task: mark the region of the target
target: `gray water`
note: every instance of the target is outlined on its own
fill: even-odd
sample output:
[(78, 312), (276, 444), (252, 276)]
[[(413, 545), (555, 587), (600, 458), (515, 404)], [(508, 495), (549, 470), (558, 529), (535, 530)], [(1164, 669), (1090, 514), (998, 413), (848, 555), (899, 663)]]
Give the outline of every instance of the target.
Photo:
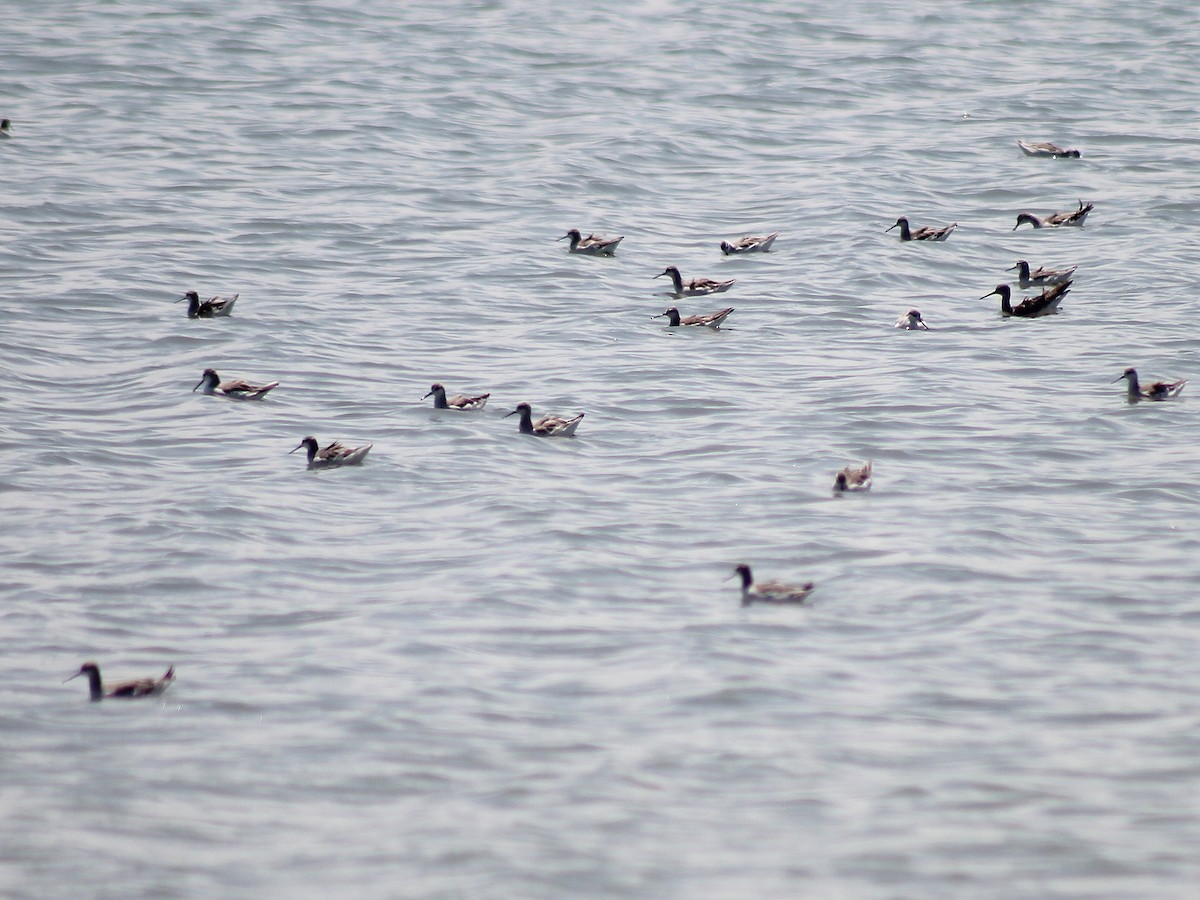
[[(1200, 435), (1194, 398), (1128, 405), (1116, 376), (1135, 365), (1145, 378), (1200, 378), (1194, 312), (1200, 196), (1200, 22), (1191, 3), (473, 3), (8, 2), (0, 45), (0, 96), (14, 136), (0, 142), (0, 487), (4, 495), (0, 749), (0, 894), (11, 897), (1193, 897), (1200, 888), (1200, 608), (1197, 604)], [(1017, 259), (1080, 270), (1058, 316), (1003, 320), (991, 291)], [(736, 307), (721, 332), (664, 328), (661, 269), (671, 263), (688, 277), (736, 278), (728, 294), (680, 301), (684, 314)], [(113, 679), (178, 671), (161, 699), (88, 704), (83, 680), (59, 683), (91, 658)], [(762, 577), (818, 584), (808, 608), (742, 607), (729, 571), (742, 560)], [(375, 445), (362, 468), (310, 473), (292, 449), (303, 435)], [(587, 414), (575, 440), (525, 438), (503, 414), (523, 400), (538, 413)], [(263, 403), (237, 403), (189, 391), (209, 365), (223, 376), (283, 382)], [(1084, 229), (1011, 231), (1017, 213), (1073, 209), (1080, 199), (1097, 204)], [(614, 259), (571, 257), (556, 239), (571, 227), (626, 237)], [(433, 381), (493, 397), (479, 414), (437, 413), (421, 398)], [(189, 322), (175, 297), (241, 293), (232, 318)], [(904, 213), (917, 225), (960, 224), (946, 244), (903, 244), (883, 231)], [(833, 498), (833, 473), (870, 457), (877, 473), (871, 494)], [(719, 240), (780, 230), (773, 254), (722, 258)], [(1016, 138), (1079, 146), (1082, 160), (1025, 159)], [(933, 329), (908, 334), (891, 324), (916, 305)]]

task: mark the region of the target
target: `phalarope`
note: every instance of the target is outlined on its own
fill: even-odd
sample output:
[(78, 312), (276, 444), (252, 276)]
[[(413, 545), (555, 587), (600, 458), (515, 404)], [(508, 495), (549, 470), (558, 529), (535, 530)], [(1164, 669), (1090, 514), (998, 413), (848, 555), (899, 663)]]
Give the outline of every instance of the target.
[(679, 310), (673, 306), (668, 308), (661, 314), (651, 317), (653, 318), (668, 317), (670, 327), (685, 326), (703, 326), (715, 330), (719, 329), (728, 315), (734, 311), (732, 307), (723, 309), (713, 313), (681, 317)]
[(289, 451), (289, 455), (302, 448), (306, 448), (307, 454), (307, 464), (309, 469), (329, 468), (361, 464), (373, 444), (353, 448), (336, 441), (321, 449), (313, 436), (306, 436), (293, 450)]
[(1027, 212), (1023, 212), (1018, 215), (1013, 231), (1017, 230), (1021, 224), (1027, 223), (1038, 229), (1049, 227), (1054, 228), (1066, 226), (1074, 226), (1081, 227), (1084, 223), (1087, 216), (1094, 207), (1092, 203), (1085, 204), (1079, 199), (1079, 208), (1073, 211), (1060, 213), (1055, 213), (1043, 218)]
[(898, 318), (893, 327), (905, 330), (929, 330), (929, 327), (918, 309), (913, 308)]
[(736, 575), (741, 576), (742, 606), (748, 606), (754, 603), (793, 604), (803, 603), (814, 589), (812, 582), (797, 586), (776, 582), (754, 582), (749, 565), (743, 563), (736, 566), (733, 574), (724, 580), (728, 581)]
[(916, 241), (925, 241), (938, 242), (945, 241), (953, 230), (957, 227), (957, 222), (942, 228), (924, 227), (911, 231), (908, 217), (900, 216), (894, 225), (885, 230), (885, 233), (900, 226), (900, 238), (901, 242)]
[(1025, 297), (1015, 308), (1011, 304), (1011, 288), (1006, 284), (1000, 284), (992, 291), (980, 298), (981, 300), (994, 295), (999, 295), (1001, 299), (1001, 311), (1003, 316), (1026, 317), (1040, 317), (1056, 312), (1058, 305), (1069, 291), (1070, 280), (1062, 283), (1046, 287), (1041, 294), (1034, 297)]
[(156, 695), (162, 693), (175, 679), (173, 666), (168, 668), (164, 675), (158, 679), (149, 678), (126, 681), (105, 688), (102, 682), (98, 665), (94, 662), (85, 662), (78, 671), (63, 681), (65, 683), (81, 675), (87, 675), (89, 682), (91, 701), (99, 701), (106, 698), (136, 698)]
[(774, 240), (778, 237), (779, 231), (768, 235), (756, 236), (745, 236), (733, 242), (722, 241), (719, 248), (727, 255), (755, 252), (769, 252)]
[(1066, 269), (1054, 270), (1040, 267), (1032, 272), (1027, 260), (1020, 260), (1008, 270), (1019, 270), (1019, 286), (1023, 288), (1064, 283), (1070, 280), (1072, 275), (1078, 267), (1074, 266)]
[(853, 492), (870, 490), (872, 483), (872, 461), (867, 461), (863, 466), (848, 465), (838, 472), (835, 478), (834, 490), (839, 493), (849, 491)]
[(1135, 402), (1143, 399), (1157, 401), (1165, 400), (1177, 396), (1188, 382), (1184, 379), (1172, 382), (1155, 382), (1143, 391), (1140, 386), (1136, 370), (1130, 366), (1113, 383), (1122, 380), (1126, 380), (1128, 385), (1127, 394), (1129, 402)]
[(623, 236), (612, 238), (603, 237), (593, 234), (583, 237), (578, 229), (571, 229), (568, 233), (555, 241), (570, 239), (569, 253), (598, 256), (613, 256), (618, 245), (623, 240)]
[(201, 381), (193, 388), (193, 392), (203, 385), (204, 389), (203, 393), (207, 395), (220, 396), (236, 399), (261, 400), (273, 389), (281, 383), (277, 381), (262, 385), (255, 385), (239, 379), (235, 380), (221, 381), (217, 372), (212, 367), (204, 370)]
[(571, 418), (565, 418), (554, 415), (547, 415), (534, 422), (530, 405), (522, 401), (515, 409), (508, 413), (504, 417), (519, 414), (520, 420), (519, 429), (521, 433), (546, 437), (573, 436), (579, 424), (584, 417), (583, 413)]
[(693, 280), (685, 284), (677, 267), (669, 266), (653, 278), (657, 278), (667, 274), (672, 279), (673, 287), (672, 296), (677, 299), (687, 296), (700, 296), (727, 291), (734, 283), (735, 279), (721, 282), (711, 279), (703, 278)]
[(1070, 158), (1081, 158), (1081, 152), (1076, 149), (1065, 149), (1051, 142), (1029, 142), (1019, 140), (1015, 141), (1025, 155), (1037, 157)]
[(490, 393), (474, 396), (457, 395), (447, 398), (446, 390), (442, 384), (434, 383), (422, 400), (434, 396), (434, 409), (447, 409), (463, 411), (474, 411), (483, 409), (487, 403)]
[(187, 315), (189, 319), (202, 318), (225, 317), (230, 315), (240, 294), (235, 294), (231, 297), (225, 298), (218, 295), (204, 301), (200, 301), (197, 291), (187, 291), (184, 296), (174, 302), (181, 302), (185, 300), (188, 302)]

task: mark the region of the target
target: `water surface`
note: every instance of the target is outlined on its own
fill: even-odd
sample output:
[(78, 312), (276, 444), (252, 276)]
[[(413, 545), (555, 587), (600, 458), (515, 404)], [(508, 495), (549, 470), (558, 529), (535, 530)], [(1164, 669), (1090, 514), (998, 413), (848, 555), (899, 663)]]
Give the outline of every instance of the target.
[[(0, 143), (0, 340), (3, 527), (0, 890), (10, 896), (1188, 897), (1200, 879), (1197, 562), (1200, 437), (1192, 400), (1129, 406), (1112, 380), (1132, 364), (1146, 377), (1194, 378), (1200, 346), (1192, 319), (1200, 193), (1195, 11), (1187, 4), (911, 4), (473, 3), (398, 8), (390, 3), (17, 3), (0, 44), (0, 84), (15, 136)], [(1004, 321), (990, 292), (1018, 259), (1080, 271), (1057, 317)], [(736, 307), (722, 331), (674, 332), (657, 320), (666, 264), (690, 277), (736, 278), (729, 294), (680, 302), (684, 314)], [(177, 669), (179, 682), (157, 702), (88, 704), (81, 682), (59, 683), (89, 658), (115, 679)], [(741, 608), (728, 572), (741, 560), (765, 578), (818, 582), (810, 609)], [(375, 445), (363, 468), (309, 474), (290, 451), (305, 434)], [(587, 413), (576, 440), (525, 439), (503, 414), (523, 400), (538, 412)], [(189, 392), (207, 366), (226, 376), (283, 382), (265, 403), (234, 403)], [(1017, 212), (1072, 209), (1080, 198), (1097, 204), (1084, 229), (1012, 232)], [(572, 258), (554, 241), (570, 227), (626, 236), (614, 259)], [(493, 396), (482, 414), (437, 413), (419, 400), (432, 381)], [(241, 296), (232, 318), (189, 322), (171, 301), (187, 290)], [(960, 224), (945, 245), (905, 245), (883, 231), (902, 213), (918, 225)], [(833, 499), (833, 473), (869, 457), (877, 470), (872, 494)], [(722, 258), (720, 240), (780, 230), (773, 254)], [(1025, 159), (1016, 138), (1078, 145), (1082, 160)], [(934, 330), (907, 334), (890, 326), (917, 305)]]

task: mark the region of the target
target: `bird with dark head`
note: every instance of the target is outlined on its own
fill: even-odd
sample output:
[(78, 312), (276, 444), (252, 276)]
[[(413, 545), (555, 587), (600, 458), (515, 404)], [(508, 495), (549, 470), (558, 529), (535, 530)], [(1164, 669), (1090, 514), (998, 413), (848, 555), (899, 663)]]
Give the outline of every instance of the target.
[(930, 330), (920, 311), (916, 308), (912, 308), (895, 321), (894, 327), (909, 331), (922, 330)]
[(1142, 400), (1161, 401), (1176, 397), (1188, 382), (1184, 379), (1171, 382), (1158, 381), (1143, 389), (1140, 385), (1136, 368), (1129, 367), (1116, 379), (1112, 383), (1123, 380), (1127, 381), (1127, 398), (1131, 403)]
[(433, 395), (435, 409), (445, 409), (461, 411), (476, 411), (484, 408), (491, 393), (473, 396), (457, 395), (448, 398), (445, 387), (439, 383), (433, 383), (428, 393), (422, 397), (422, 401)]
[(912, 231), (907, 217), (901, 215), (893, 225), (886, 229), (885, 234), (895, 228), (900, 227), (900, 238), (901, 242), (917, 241), (940, 242), (945, 241), (957, 226), (957, 222), (943, 228), (929, 227), (923, 227)]
[(230, 316), (240, 294), (235, 294), (228, 298), (215, 296), (207, 300), (201, 301), (197, 291), (188, 291), (174, 302), (188, 301), (187, 314), (188, 319), (226, 317)]
[(584, 238), (578, 229), (571, 229), (562, 237), (555, 240), (559, 241), (569, 239), (569, 253), (597, 256), (615, 256), (615, 251), (624, 237), (609, 238), (591, 234)]
[(544, 437), (572, 437), (585, 414), (581, 413), (571, 418), (566, 418), (554, 415), (546, 415), (535, 422), (532, 417), (532, 410), (530, 404), (522, 401), (510, 412), (503, 416), (506, 418), (513, 415), (520, 415), (519, 428), (520, 433)]
[(125, 699), (152, 696), (162, 693), (175, 679), (173, 666), (169, 667), (161, 678), (138, 679), (119, 683), (105, 687), (102, 681), (98, 665), (94, 662), (85, 662), (77, 672), (65, 679), (63, 683), (84, 675), (89, 679), (90, 698), (93, 702), (109, 698)]
[(314, 436), (306, 436), (288, 455), (302, 449), (306, 449), (308, 469), (323, 469), (361, 464), (374, 444), (369, 444), (358, 447), (351, 447), (336, 441), (321, 449)]
[(735, 308), (726, 308), (713, 313), (682, 317), (677, 307), (668, 307), (663, 313), (650, 317), (655, 318), (667, 317), (669, 327), (692, 326), (698, 326), (718, 330), (728, 316), (733, 312)]
[(802, 604), (816, 587), (811, 581), (800, 585), (790, 585), (778, 582), (755, 582), (749, 565), (743, 563), (736, 566), (732, 575), (725, 579), (727, 581), (735, 576), (741, 576), (742, 606), (748, 606), (754, 603), (785, 604)]
[(1024, 298), (1015, 308), (1011, 303), (1011, 288), (1006, 284), (998, 284), (994, 290), (978, 298), (981, 300), (994, 295), (999, 295), (1001, 299), (1001, 315), (1007, 317), (1033, 318), (1054, 314), (1062, 300), (1068, 292), (1072, 282), (1068, 281), (1046, 287), (1040, 295)]
[(672, 281), (673, 289), (670, 295), (678, 299), (687, 296), (701, 296), (714, 293), (721, 293), (726, 291), (731, 287), (735, 280), (733, 279), (722, 282), (706, 278), (695, 279), (685, 283), (678, 268), (674, 266), (667, 266), (664, 271), (653, 277), (657, 278), (669, 275)]
[(278, 381), (260, 385), (253, 384), (240, 379), (222, 381), (215, 369), (209, 368), (204, 370), (201, 380), (192, 390), (194, 392), (202, 386), (204, 395), (220, 396), (232, 399), (245, 400), (262, 400), (271, 390), (280, 385)]

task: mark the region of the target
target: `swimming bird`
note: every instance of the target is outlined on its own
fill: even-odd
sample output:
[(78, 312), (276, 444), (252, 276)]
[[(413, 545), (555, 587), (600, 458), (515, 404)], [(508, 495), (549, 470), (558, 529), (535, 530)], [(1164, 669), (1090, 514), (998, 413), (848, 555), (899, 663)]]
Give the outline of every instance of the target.
[(670, 327), (685, 326), (704, 326), (714, 330), (718, 330), (726, 317), (733, 312), (735, 308), (726, 308), (713, 313), (681, 317), (679, 310), (675, 307), (669, 307), (661, 314), (651, 317), (653, 318), (668, 317)]
[(1070, 158), (1081, 158), (1081, 152), (1076, 149), (1065, 149), (1051, 142), (1029, 142), (1019, 140), (1015, 141), (1025, 155), (1037, 157)]
[(447, 399), (446, 390), (440, 383), (434, 383), (422, 400), (434, 396), (434, 409), (449, 409), (463, 411), (476, 411), (484, 408), (491, 393), (471, 397), (463, 395), (456, 395)]
[(724, 580), (727, 581), (735, 575), (740, 575), (742, 584), (742, 606), (748, 606), (753, 603), (794, 604), (803, 603), (814, 589), (814, 584), (810, 582), (797, 586), (774, 582), (754, 582), (749, 565), (743, 563), (736, 566), (733, 574)]
[(1069, 291), (1070, 280), (1062, 283), (1046, 287), (1041, 294), (1035, 297), (1025, 297), (1015, 308), (1011, 304), (1011, 288), (1006, 284), (997, 285), (995, 289), (979, 299), (985, 299), (993, 295), (1000, 295), (1002, 316), (1029, 317), (1040, 317), (1056, 312), (1058, 305)]
[(571, 229), (568, 233), (555, 241), (570, 239), (569, 253), (598, 256), (613, 256), (619, 243), (623, 240), (623, 236), (612, 238), (603, 237), (593, 234), (583, 237), (578, 229)]
[(78, 671), (63, 681), (65, 683), (81, 675), (86, 675), (89, 681), (91, 701), (99, 701), (106, 698), (134, 698), (152, 696), (162, 693), (175, 679), (173, 666), (169, 667), (163, 676), (158, 679), (147, 678), (122, 682), (107, 688), (103, 686), (98, 665), (94, 662), (85, 662)]
[(1008, 270), (1019, 270), (1019, 285), (1023, 288), (1053, 284), (1059, 284), (1070, 280), (1072, 275), (1078, 267), (1074, 266), (1066, 269), (1054, 270), (1040, 267), (1032, 272), (1027, 260), (1020, 260)]
[(7, 138), (11, 137), (11, 121), (7, 118), (3, 118), (0, 122), (0, 138)]
[(1089, 203), (1085, 206), (1082, 200), (1079, 200), (1079, 208), (1073, 211), (1060, 213), (1055, 213), (1043, 218), (1027, 212), (1023, 212), (1018, 215), (1013, 231), (1017, 230), (1021, 224), (1027, 223), (1032, 225), (1035, 229), (1050, 227), (1074, 226), (1081, 227), (1090, 211), (1094, 208), (1094, 204)]
[(197, 291), (187, 291), (184, 296), (174, 302), (181, 302), (185, 300), (188, 302), (187, 315), (189, 319), (221, 317), (225, 317), (230, 315), (237, 300), (240, 295), (236, 294), (228, 298), (216, 296), (204, 301), (200, 300)]
[(776, 232), (768, 235), (756, 236), (745, 236), (733, 242), (721, 241), (720, 248), (725, 255), (755, 252), (769, 252), (772, 244), (780, 232)]
[(507, 417), (516, 414), (520, 414), (520, 422), (519, 429), (521, 433), (546, 437), (573, 436), (579, 424), (584, 417), (583, 413), (569, 419), (554, 415), (547, 415), (534, 422), (530, 405), (522, 401), (515, 409), (503, 417)]
[(351, 447), (336, 441), (321, 449), (313, 436), (306, 436), (289, 454), (293, 453), (302, 448), (307, 448), (308, 469), (329, 468), (361, 464), (374, 444), (369, 444), (358, 447)]
[(1172, 382), (1156, 382), (1146, 389), (1141, 389), (1136, 370), (1130, 366), (1112, 384), (1123, 379), (1127, 381), (1128, 389), (1128, 401), (1134, 402), (1144, 399), (1158, 401), (1169, 399), (1177, 396), (1188, 382), (1184, 379)]
[(899, 318), (895, 323), (894, 327), (906, 330), (929, 330), (929, 327), (918, 309), (913, 308)]
[(839, 493), (849, 491), (855, 492), (870, 490), (872, 483), (872, 461), (867, 461), (863, 466), (848, 465), (836, 474), (834, 490)]
[(900, 226), (900, 238), (901, 242), (916, 241), (927, 241), (938, 242), (945, 241), (953, 230), (957, 227), (957, 222), (943, 228), (923, 227), (911, 232), (908, 217), (900, 216), (894, 225), (885, 230), (885, 233)]
[(686, 296), (700, 296), (727, 291), (735, 280), (730, 280), (722, 282), (705, 278), (692, 280), (685, 285), (677, 266), (668, 266), (665, 270), (654, 277), (670, 276), (673, 284), (673, 295), (676, 299)]
[(193, 392), (203, 385), (204, 389), (203, 393), (207, 395), (220, 396), (236, 399), (261, 400), (273, 389), (281, 383), (277, 381), (262, 385), (255, 385), (239, 379), (222, 382), (214, 369), (209, 368), (204, 370), (201, 381), (193, 388)]

